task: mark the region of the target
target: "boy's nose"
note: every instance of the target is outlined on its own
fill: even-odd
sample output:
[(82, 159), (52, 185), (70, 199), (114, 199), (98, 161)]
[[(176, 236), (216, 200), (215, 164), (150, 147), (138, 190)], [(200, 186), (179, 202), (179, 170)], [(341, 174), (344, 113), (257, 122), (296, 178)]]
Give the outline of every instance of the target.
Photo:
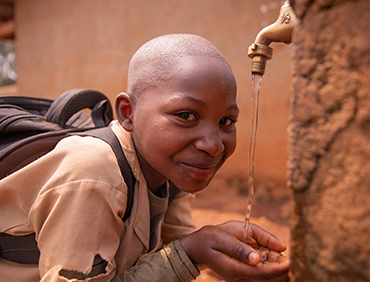
[(222, 139), (218, 131), (219, 130), (211, 130), (207, 131), (202, 131), (202, 136), (195, 141), (195, 147), (199, 150), (207, 152), (210, 156), (215, 156), (219, 154), (225, 150), (225, 147)]

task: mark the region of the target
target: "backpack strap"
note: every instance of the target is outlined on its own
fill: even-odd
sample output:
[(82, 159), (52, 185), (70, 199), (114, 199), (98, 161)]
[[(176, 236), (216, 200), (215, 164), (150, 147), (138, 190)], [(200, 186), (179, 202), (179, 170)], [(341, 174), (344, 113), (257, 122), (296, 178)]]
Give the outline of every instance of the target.
[(130, 167), (124, 154), (122, 148), (118, 139), (116, 135), (112, 131), (111, 127), (103, 127), (101, 128), (94, 129), (81, 133), (76, 134), (78, 135), (89, 136), (96, 137), (104, 141), (110, 145), (117, 159), (122, 176), (126, 183), (128, 189), (127, 194), (127, 201), (126, 210), (124, 215), (122, 219), (124, 221), (130, 216), (133, 202), (134, 187), (136, 179), (135, 178)]
[(35, 238), (35, 233), (30, 234), (22, 236), (15, 236), (4, 233), (0, 233), (0, 257), (3, 259), (19, 263), (26, 264), (37, 264), (39, 260), (40, 253)]
[(50, 107), (53, 102), (53, 100), (42, 98), (33, 97), (21, 96), (14, 95), (10, 95), (8, 96), (0, 96), (0, 105), (11, 105), (19, 107), (26, 110), (31, 113), (40, 115), (44, 116), (46, 114)]
[(110, 102), (104, 94), (96, 90), (76, 88), (64, 92), (53, 102), (45, 116), (46, 121), (58, 124), (60, 127), (65, 128), (67, 121), (76, 113), (83, 109), (87, 108), (91, 109), (91, 116), (96, 127), (103, 127), (108, 126), (113, 117), (113, 111)]

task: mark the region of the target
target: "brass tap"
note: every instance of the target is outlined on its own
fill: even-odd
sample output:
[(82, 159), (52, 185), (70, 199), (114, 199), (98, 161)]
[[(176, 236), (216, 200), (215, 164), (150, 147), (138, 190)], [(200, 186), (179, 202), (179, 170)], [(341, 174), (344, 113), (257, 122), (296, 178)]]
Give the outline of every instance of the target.
[(276, 22), (262, 29), (258, 34), (256, 38), (254, 43), (249, 47), (248, 51), (248, 55), (252, 60), (252, 68), (251, 70), (252, 74), (258, 74), (262, 75), (265, 73), (266, 61), (272, 58), (273, 50), (269, 45), (273, 42), (282, 42), (286, 44), (290, 44), (294, 27), (298, 21), (294, 12), (290, 4), (289, 0), (286, 0), (280, 9), (280, 13), (279, 17)]

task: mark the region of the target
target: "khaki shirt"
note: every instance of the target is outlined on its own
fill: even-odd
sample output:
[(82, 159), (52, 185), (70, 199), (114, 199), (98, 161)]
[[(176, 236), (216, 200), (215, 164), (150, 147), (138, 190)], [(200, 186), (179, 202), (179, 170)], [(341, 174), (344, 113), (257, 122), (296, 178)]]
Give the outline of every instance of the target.
[[(74, 136), (66, 138), (59, 142), (55, 149), (34, 162), (0, 181), (0, 231), (13, 235), (25, 235), (35, 232), (41, 254), (38, 266), (32, 265), (20, 264), (0, 259), (0, 269), (1, 277), (4, 281), (29, 282), (40, 281), (71, 281), (60, 275), (59, 270), (75, 271), (86, 274), (90, 272), (95, 256), (100, 256), (107, 264), (104, 273), (83, 281), (109, 281), (118, 274), (129, 278), (119, 281), (144, 281), (143, 277), (148, 277), (148, 281), (189, 281), (200, 273), (186, 255), (179, 243), (170, 245), (158, 252), (163, 246), (194, 231), (194, 226), (191, 221), (190, 204), (194, 196), (181, 192), (173, 201), (155, 229), (150, 232), (150, 200), (146, 183), (129, 133), (124, 130), (117, 121), (113, 121), (111, 126), (120, 141), (126, 157), (136, 179), (134, 199), (130, 217), (123, 223), (122, 218), (126, 210), (127, 196), (127, 187), (121, 175), (115, 155), (108, 144), (98, 138)], [(163, 273), (157, 268), (149, 265), (156, 261), (165, 265)], [(168, 197), (156, 199), (156, 204), (167, 205)], [(178, 257), (173, 259), (170, 254), (174, 251)], [(135, 272), (142, 273), (135, 277)], [(178, 260), (177, 265), (171, 265)]]

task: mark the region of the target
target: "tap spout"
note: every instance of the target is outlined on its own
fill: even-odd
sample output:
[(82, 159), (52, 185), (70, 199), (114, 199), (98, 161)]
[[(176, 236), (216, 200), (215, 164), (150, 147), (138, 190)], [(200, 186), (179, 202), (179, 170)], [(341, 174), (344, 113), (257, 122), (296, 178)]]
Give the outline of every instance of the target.
[(298, 21), (292, 7), (291, 6), (289, 0), (286, 0), (284, 4), (281, 7), (279, 17), (276, 22), (262, 29), (258, 34), (256, 38), (254, 43), (249, 47), (248, 54), (249, 57), (252, 58), (252, 74), (256, 73), (262, 75), (264, 74), (267, 60), (272, 59), (273, 50), (269, 45), (273, 42), (282, 42), (286, 44), (290, 44), (294, 27)]

